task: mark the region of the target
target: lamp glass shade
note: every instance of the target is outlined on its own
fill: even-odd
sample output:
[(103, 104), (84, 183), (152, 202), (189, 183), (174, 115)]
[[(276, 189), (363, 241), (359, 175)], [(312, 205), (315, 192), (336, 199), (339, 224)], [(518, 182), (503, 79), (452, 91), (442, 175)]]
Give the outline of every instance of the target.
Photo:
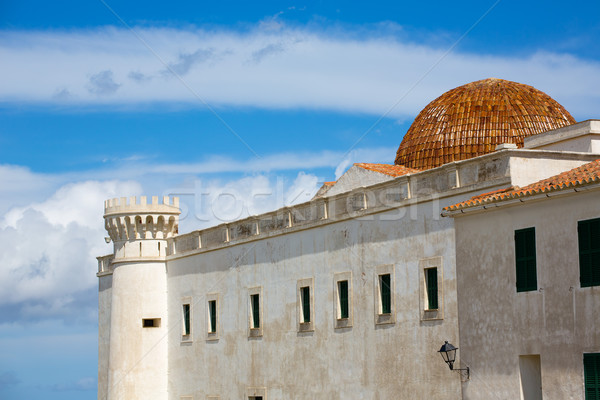
[(456, 353), (457, 348), (451, 344), (446, 341), (445, 341), (444, 345), (443, 345), (439, 351), (439, 352), (446, 363), (449, 365), (450, 369), (452, 369), (455, 361)]

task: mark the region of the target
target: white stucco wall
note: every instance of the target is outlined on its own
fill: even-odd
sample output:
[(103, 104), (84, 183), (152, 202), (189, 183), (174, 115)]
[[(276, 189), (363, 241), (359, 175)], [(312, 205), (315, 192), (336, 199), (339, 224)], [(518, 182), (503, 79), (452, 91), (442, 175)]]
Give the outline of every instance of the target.
[[(579, 280), (577, 221), (600, 217), (600, 191), (596, 190), (524, 203), (476, 213), (471, 213), (455, 218), (460, 332), (461, 338), (460, 357), (471, 369), (471, 380), (463, 385), (464, 399), (520, 399), (519, 355), (540, 355), (543, 399), (583, 399), (583, 352), (600, 352), (600, 287), (581, 288)], [(535, 226), (538, 291), (517, 293), (514, 242), (514, 230)]]
[[(412, 217), (405, 209), (403, 218), (397, 219), (398, 210), (371, 216), (364, 220), (350, 220), (228, 247), (188, 257), (169, 259), (168, 265), (169, 318), (172, 322), (169, 340), (169, 390), (171, 400), (187, 395), (203, 400), (208, 395), (219, 395), (221, 399), (242, 399), (248, 387), (266, 388), (268, 399), (457, 399), (461, 397), (459, 376), (450, 372), (437, 352), (445, 340), (458, 342), (454, 256), (453, 220), (438, 217), (440, 204), (428, 202), (418, 206)], [(423, 261), (431, 258), (443, 269), (443, 319), (426, 321), (421, 320), (423, 304), (421, 286)], [(375, 286), (378, 270), (390, 264), (395, 280), (393, 324), (379, 325), (375, 323)], [(348, 271), (352, 273), (353, 327), (334, 329), (334, 274)], [(297, 280), (314, 278), (314, 332), (299, 333), (297, 326)], [(263, 295), (263, 337), (248, 338), (248, 289), (261, 286)], [(207, 341), (206, 296), (218, 292), (220, 316), (219, 341)], [(191, 344), (181, 340), (181, 306), (183, 299), (193, 299), (193, 336)]]
[[(111, 321), (107, 399), (167, 399), (167, 380), (168, 368), (167, 364), (168, 320), (166, 293), (166, 266), (164, 262), (132, 262), (119, 264), (114, 268), (112, 282)], [(141, 320), (145, 318), (161, 318), (161, 326), (154, 328), (143, 328)]]
[(98, 301), (99, 305), (98, 322), (98, 347), (98, 399), (106, 399), (108, 394), (108, 374), (109, 362), (110, 340), (112, 288), (112, 275), (99, 276), (99, 290)]

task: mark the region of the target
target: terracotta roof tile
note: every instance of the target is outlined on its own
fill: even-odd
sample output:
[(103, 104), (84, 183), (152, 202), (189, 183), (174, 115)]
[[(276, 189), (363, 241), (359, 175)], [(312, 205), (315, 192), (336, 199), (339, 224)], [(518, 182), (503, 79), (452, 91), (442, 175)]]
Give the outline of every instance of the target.
[(419, 172), (419, 170), (411, 168), (406, 167), (401, 165), (379, 164), (375, 163), (355, 163), (354, 165), (364, 169), (377, 172), (391, 176), (396, 177), (414, 173)]
[(522, 188), (516, 187), (511, 187), (475, 196), (470, 199), (454, 205), (442, 208), (444, 212), (455, 211), (502, 201), (530, 196), (562, 189), (600, 182), (600, 159), (576, 168), (537, 182), (526, 186)]

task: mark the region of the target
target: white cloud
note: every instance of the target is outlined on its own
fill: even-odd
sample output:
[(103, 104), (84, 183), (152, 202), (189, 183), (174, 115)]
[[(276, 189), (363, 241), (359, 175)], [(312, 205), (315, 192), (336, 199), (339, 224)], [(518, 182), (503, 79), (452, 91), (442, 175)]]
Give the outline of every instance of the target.
[[(210, 104), (272, 108), (305, 108), (381, 114), (391, 109), (390, 115), (395, 117), (415, 113), (440, 93), (464, 83), (493, 76), (530, 84), (548, 93), (573, 112), (582, 115), (595, 112), (600, 108), (600, 62), (542, 50), (527, 56), (502, 56), (453, 52), (437, 64), (446, 49), (403, 42), (389, 33), (360, 39), (352, 34), (315, 32), (307, 28), (293, 29), (277, 23), (277, 30), (270, 24), (263, 24), (248, 32), (134, 28), (149, 46), (150, 50), (131, 32), (124, 29), (108, 28), (71, 32), (0, 32), (0, 57), (11, 62), (0, 64), (0, 73), (11, 78), (0, 81), (0, 101), (63, 102), (78, 104), (134, 104), (150, 102), (182, 102), (202, 105), (192, 92)], [(183, 76), (185, 85), (165, 72), (168, 66)], [(411, 90), (414, 83), (433, 65), (437, 65), (417, 87)], [(118, 96), (106, 95), (118, 91)]]
[(102, 207), (104, 199), (124, 193), (138, 193), (141, 189), (138, 183), (113, 181), (101, 182), (90, 181), (65, 185), (45, 200), (22, 207), (13, 208), (0, 219), (0, 240), (8, 251), (0, 253), (0, 306), (15, 304), (20, 306), (23, 313), (22, 317), (41, 316), (48, 317), (65, 314), (65, 310), (73, 306), (73, 301), (85, 291), (96, 285), (95, 271), (97, 267), (95, 257), (109, 251), (103, 240), (105, 235), (102, 220)]
[[(16, 166), (5, 165), (0, 168), (17, 176), (28, 179), (30, 183), (6, 178), (2, 180), (6, 204), (13, 202), (18, 205), (11, 207), (5, 205), (6, 212), (0, 213), (0, 240), (7, 250), (0, 253), (0, 322), (54, 318), (66, 318), (93, 321), (95, 314), (97, 256), (110, 253), (112, 248), (104, 242), (103, 203), (106, 198), (145, 194), (156, 183), (154, 178), (159, 172), (144, 175), (143, 167), (132, 168), (140, 174), (130, 181), (92, 180), (63, 183), (74, 179), (74, 175), (41, 175)], [(183, 213), (180, 223), (180, 233), (276, 209), (284, 205), (308, 201), (320, 186), (318, 176), (301, 172), (291, 179), (271, 173), (225, 178), (219, 175), (203, 180), (186, 168), (184, 174), (170, 174), (172, 184), (183, 182), (180, 187), (156, 194), (171, 194), (181, 196)], [(103, 175), (119, 176), (117, 171), (91, 171), (86, 174), (97, 177)], [(36, 184), (46, 180), (51, 183), (36, 191)], [(28, 200), (17, 203), (21, 193), (28, 193)], [(185, 185), (186, 179), (191, 185)]]

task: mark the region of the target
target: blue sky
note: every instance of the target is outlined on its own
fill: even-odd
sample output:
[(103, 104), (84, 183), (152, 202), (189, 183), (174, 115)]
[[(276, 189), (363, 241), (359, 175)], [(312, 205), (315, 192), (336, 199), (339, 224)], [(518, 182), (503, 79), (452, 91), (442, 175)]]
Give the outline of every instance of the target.
[(495, 76), (529, 84), (553, 96), (579, 121), (600, 116), (600, 27), (598, 2), (524, 2), (508, 1), (418, 2), (244, 2), (54, 1), (0, 1), (0, 237), (5, 246), (0, 258), (0, 399), (93, 399), (96, 393), (97, 345), (96, 256), (111, 252), (103, 240), (102, 201), (113, 196), (179, 194), (184, 202), (182, 232), (309, 199), (322, 182), (336, 179), (353, 161), (393, 163), (396, 148), (419, 110), (445, 91), (468, 82)]

